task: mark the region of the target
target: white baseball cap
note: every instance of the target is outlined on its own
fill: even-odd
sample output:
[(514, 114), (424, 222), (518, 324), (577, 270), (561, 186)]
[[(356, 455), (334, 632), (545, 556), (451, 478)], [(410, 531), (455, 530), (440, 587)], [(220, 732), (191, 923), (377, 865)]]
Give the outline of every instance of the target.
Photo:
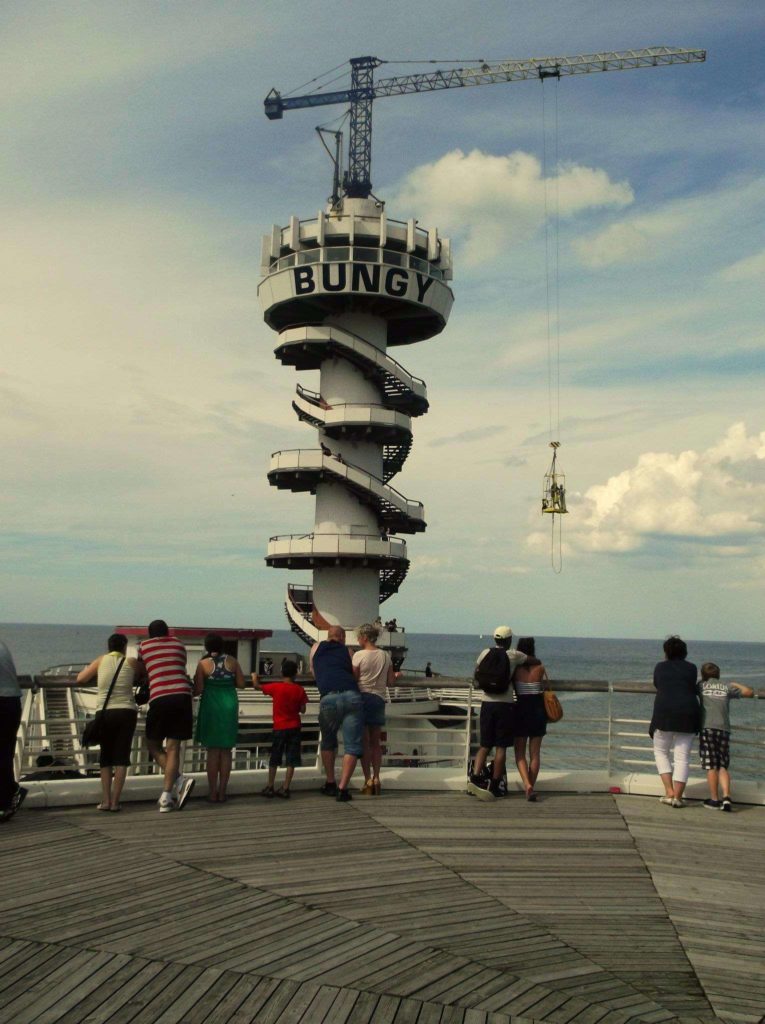
[(503, 640), (511, 639), (513, 634), (512, 627), (505, 625), (499, 625), (494, 632), (494, 639)]

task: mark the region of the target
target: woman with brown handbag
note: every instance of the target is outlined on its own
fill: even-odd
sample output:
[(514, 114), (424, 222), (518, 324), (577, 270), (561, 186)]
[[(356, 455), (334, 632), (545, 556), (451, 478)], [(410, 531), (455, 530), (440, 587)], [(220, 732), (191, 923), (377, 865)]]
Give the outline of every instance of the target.
[(525, 789), (526, 799), (530, 802), (536, 802), (537, 797), (534, 788), (540, 769), (540, 760), (542, 740), (546, 734), (547, 718), (544, 700), (545, 683), (549, 687), (549, 681), (545, 667), (535, 655), (535, 641), (532, 636), (518, 639), (517, 650), (527, 656), (525, 662), (515, 668), (512, 679), (516, 695), (516, 724), (514, 745), (516, 765)]

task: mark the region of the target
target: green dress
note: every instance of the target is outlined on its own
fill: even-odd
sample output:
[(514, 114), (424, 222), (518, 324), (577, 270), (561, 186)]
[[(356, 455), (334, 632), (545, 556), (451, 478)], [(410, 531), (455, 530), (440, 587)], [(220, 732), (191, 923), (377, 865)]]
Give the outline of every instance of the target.
[(226, 655), (213, 656), (214, 669), (205, 681), (197, 718), (195, 739), (203, 746), (209, 748), (231, 748), (236, 745), (238, 730), (238, 698), (236, 690), (234, 673), (225, 667)]

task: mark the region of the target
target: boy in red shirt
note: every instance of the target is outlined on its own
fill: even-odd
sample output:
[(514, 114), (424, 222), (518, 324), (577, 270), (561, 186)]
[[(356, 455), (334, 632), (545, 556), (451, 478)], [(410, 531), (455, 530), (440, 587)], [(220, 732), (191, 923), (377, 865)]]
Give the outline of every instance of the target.
[[(272, 698), (273, 704), (273, 735), (271, 753), (269, 761), (268, 783), (260, 795), (269, 798), (276, 796), (286, 799), (290, 798), (290, 787), (295, 767), (301, 766), (301, 714), (306, 711), (307, 695), (303, 687), (295, 682), (298, 666), (294, 660), (286, 659), (282, 662), (282, 681), (262, 684), (258, 679), (257, 674), (253, 673), (253, 686)], [(287, 765), (284, 785), (278, 790), (274, 789), (277, 770), (284, 756)]]

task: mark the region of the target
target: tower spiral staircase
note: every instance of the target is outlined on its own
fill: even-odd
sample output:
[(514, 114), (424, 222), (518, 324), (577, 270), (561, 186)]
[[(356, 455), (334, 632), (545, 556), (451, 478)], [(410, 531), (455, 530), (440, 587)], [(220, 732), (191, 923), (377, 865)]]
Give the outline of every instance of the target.
[[(299, 371), (319, 371), (319, 390), (313, 390), (298, 382), (292, 407), (299, 421), (318, 432), (312, 447), (274, 452), (267, 476), (273, 487), (316, 495), (314, 525), (312, 532), (271, 537), (265, 561), (273, 567), (313, 571), (313, 584), (289, 584), (285, 606), (290, 628), (308, 644), (326, 637), (330, 625), (343, 625), (352, 644), (358, 624), (378, 619), (380, 605), (399, 591), (409, 569), (406, 541), (399, 536), (420, 533), (427, 527), (422, 503), (407, 497), (391, 484), (412, 451), (412, 420), (429, 409), (425, 383), (388, 354), (388, 347), (424, 340), (442, 331), (452, 305), (450, 251), (448, 241), (417, 227), (415, 221), (390, 221), (376, 200), (345, 198), (342, 205), (305, 222), (293, 217), (286, 228), (275, 227), (264, 241), (259, 295), (267, 324), (279, 333), (276, 358)], [(398, 666), (406, 653), (403, 630), (383, 630), (379, 643), (390, 650)]]

